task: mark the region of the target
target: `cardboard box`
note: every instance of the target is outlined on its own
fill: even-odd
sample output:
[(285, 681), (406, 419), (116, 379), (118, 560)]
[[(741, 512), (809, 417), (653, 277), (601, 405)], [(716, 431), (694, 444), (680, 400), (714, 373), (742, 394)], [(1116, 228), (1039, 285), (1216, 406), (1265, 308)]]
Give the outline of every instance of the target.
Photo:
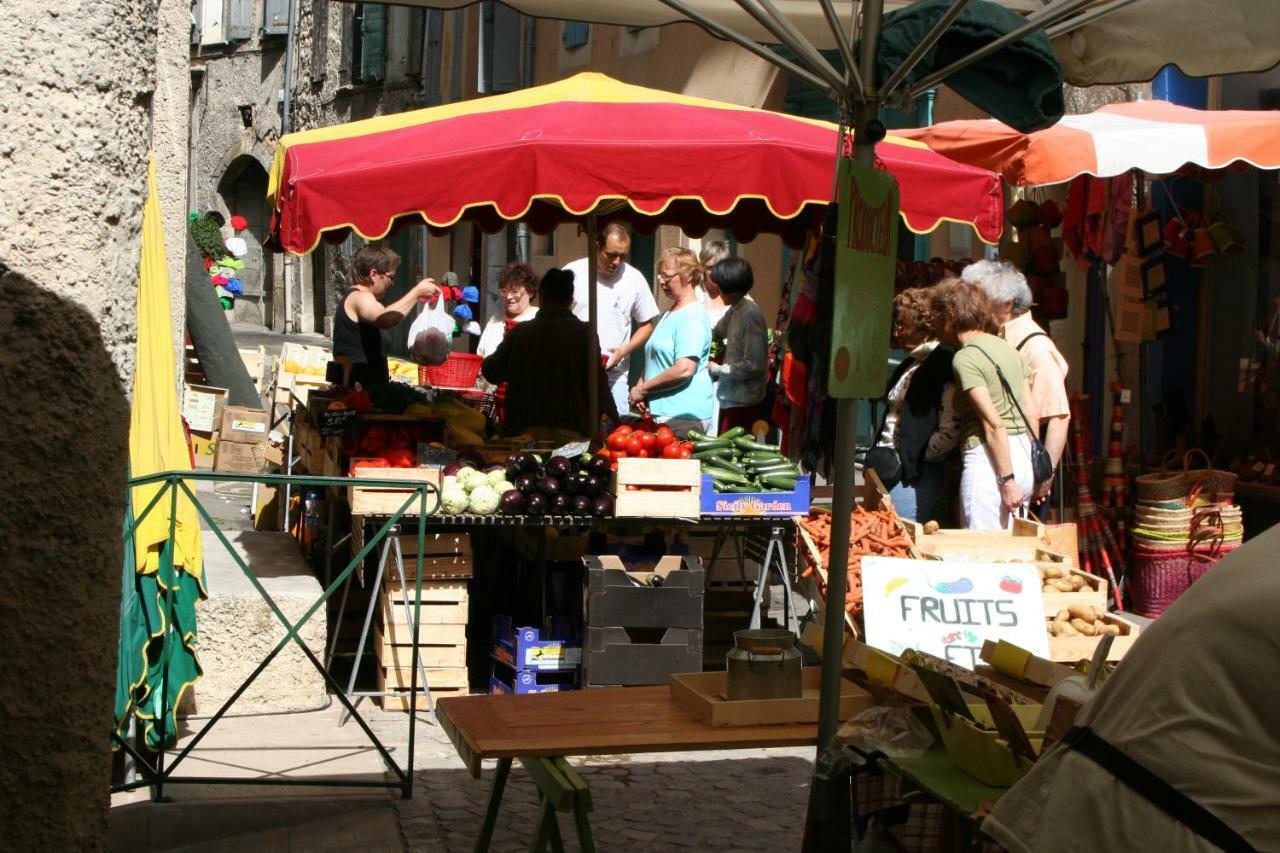
[(269, 438), (271, 417), (265, 410), (228, 406), (222, 413), (220, 432), (220, 443), (265, 444)]
[(214, 471), (255, 474), (264, 472), (266, 463), (265, 455), (266, 443), (248, 443), (223, 440), (219, 440), (217, 444), (214, 465)]
[(192, 430), (190, 434), (191, 443), (194, 460), (194, 466), (196, 470), (211, 470), (214, 466), (218, 436), (218, 432), (200, 432)]
[(210, 386), (188, 384), (184, 386), (182, 406), (182, 414), (191, 430), (209, 433), (219, 431), (227, 401), (228, 393), (227, 389)]
[(798, 478), (795, 489), (791, 491), (759, 492), (715, 492), (712, 476), (703, 473), (701, 487), (701, 512), (702, 516), (759, 517), (786, 517), (807, 515), (810, 507), (810, 483), (806, 475)]

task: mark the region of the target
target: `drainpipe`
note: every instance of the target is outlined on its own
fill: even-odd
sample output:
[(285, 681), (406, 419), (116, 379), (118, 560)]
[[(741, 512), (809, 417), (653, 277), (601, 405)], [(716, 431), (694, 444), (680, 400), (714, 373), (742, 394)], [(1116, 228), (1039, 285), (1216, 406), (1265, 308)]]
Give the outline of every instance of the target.
[[(536, 20), (528, 15), (523, 17), (522, 64), (521, 85), (527, 88), (533, 84), (536, 28)], [(526, 222), (522, 221), (516, 225), (516, 239), (517, 257), (521, 262), (529, 263), (531, 256), (531, 232)]]
[[(284, 66), (283, 99), (281, 127), (281, 136), (289, 133), (291, 128), (292, 87), (293, 69), (292, 59), (294, 51), (296, 18), (295, 13), (295, 0), (288, 0), (287, 31)], [(292, 331), (293, 321), (292, 291), (291, 282), (298, 270), (297, 259), (292, 257), (287, 252), (283, 254), (283, 265), (282, 278), (284, 294), (284, 317), (283, 330), (286, 334)]]

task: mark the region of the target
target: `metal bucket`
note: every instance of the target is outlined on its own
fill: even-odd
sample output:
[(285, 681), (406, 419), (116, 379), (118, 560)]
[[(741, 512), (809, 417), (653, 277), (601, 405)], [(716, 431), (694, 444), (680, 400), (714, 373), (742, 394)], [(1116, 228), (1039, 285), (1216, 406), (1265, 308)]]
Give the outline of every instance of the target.
[(754, 699), (797, 698), (803, 695), (802, 674), (802, 652), (795, 646), (796, 636), (785, 629), (753, 629), (734, 631), (734, 646), (727, 654), (727, 692), (729, 700)]

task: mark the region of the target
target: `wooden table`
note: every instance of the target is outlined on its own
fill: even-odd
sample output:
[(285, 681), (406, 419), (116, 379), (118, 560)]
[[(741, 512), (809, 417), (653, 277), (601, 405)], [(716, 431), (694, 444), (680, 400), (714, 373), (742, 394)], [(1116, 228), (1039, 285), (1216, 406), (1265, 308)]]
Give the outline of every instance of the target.
[(439, 699), (436, 715), (473, 777), (479, 778), (482, 759), (498, 759), (487, 810), (474, 850), (488, 851), (512, 760), (518, 758), (540, 788), (542, 807), (531, 850), (562, 849), (555, 812), (573, 813), (582, 851), (595, 851), (588, 817), (592, 802), (584, 780), (564, 761), (567, 756), (738, 749), (817, 745), (817, 724), (712, 727), (702, 722), (674, 701), (668, 686), (569, 691), (529, 695), (479, 695)]

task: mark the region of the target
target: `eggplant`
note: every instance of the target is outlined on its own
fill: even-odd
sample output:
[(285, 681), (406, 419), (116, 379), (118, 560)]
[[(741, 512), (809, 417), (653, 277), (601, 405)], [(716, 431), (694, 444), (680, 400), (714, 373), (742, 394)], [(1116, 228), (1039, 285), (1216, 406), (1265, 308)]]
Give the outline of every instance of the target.
[(517, 489), (526, 495), (536, 491), (538, 479), (532, 473), (521, 473), (516, 476), (514, 480), (511, 481)]
[(444, 466), (442, 472), (442, 476), (454, 476), (463, 466), (461, 463), (455, 462)]
[(572, 498), (565, 493), (559, 493), (550, 499), (550, 506), (555, 515), (565, 515), (570, 513), (574, 505)]
[(609, 458), (602, 456), (594, 456), (589, 465), (591, 474), (603, 478), (608, 478), (612, 472), (611, 461)]
[(562, 479), (572, 474), (574, 470), (572, 462), (568, 459), (564, 457), (554, 457), (549, 460), (545, 466), (545, 473), (550, 476)]
[(499, 506), (501, 514), (510, 515), (517, 515), (522, 514), (526, 506), (526, 497), (519, 489), (513, 489), (504, 492), (500, 498)]
[(551, 498), (561, 493), (561, 483), (556, 477), (547, 475), (538, 480), (537, 486), (538, 490), (549, 498)]
[(540, 467), (540, 463), (538, 459), (534, 454), (527, 452), (519, 452), (511, 461), (518, 470), (527, 473), (537, 473)]
[(574, 500), (574, 513), (578, 515), (589, 515), (593, 513), (594, 500), (590, 497), (584, 494), (579, 494)]
[(505, 479), (509, 482), (514, 483), (517, 477), (522, 473), (518, 467), (509, 461), (505, 468)]
[(539, 492), (534, 492), (527, 495), (525, 505), (525, 513), (529, 515), (542, 515), (546, 511), (548, 504), (547, 498)]
[(603, 517), (612, 515), (613, 511), (613, 499), (608, 496), (602, 496), (595, 499), (593, 506), (593, 514), (597, 517)]
[(584, 488), (584, 494), (591, 497), (596, 498), (601, 497), (605, 493), (607, 486), (607, 481), (603, 478), (593, 474), (587, 478)]

